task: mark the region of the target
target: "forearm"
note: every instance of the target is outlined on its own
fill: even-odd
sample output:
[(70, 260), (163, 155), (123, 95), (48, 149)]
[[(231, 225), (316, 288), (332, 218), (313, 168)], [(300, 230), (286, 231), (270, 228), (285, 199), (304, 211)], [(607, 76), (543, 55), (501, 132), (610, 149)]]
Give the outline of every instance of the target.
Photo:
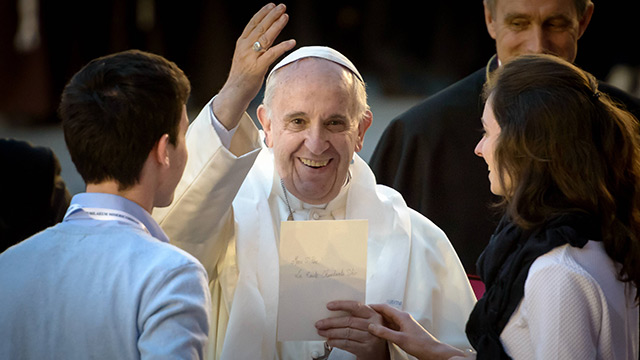
[(245, 93), (243, 93), (241, 88), (232, 84), (228, 81), (218, 95), (213, 100), (211, 105), (214, 114), (223, 126), (228, 130), (235, 128), (241, 120), (244, 114), (253, 98), (249, 98)]

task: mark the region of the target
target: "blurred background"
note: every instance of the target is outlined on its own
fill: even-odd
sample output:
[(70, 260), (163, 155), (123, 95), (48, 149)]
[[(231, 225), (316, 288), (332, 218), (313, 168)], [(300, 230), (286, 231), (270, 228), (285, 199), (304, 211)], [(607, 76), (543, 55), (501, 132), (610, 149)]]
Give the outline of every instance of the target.
[[(71, 76), (91, 59), (114, 52), (135, 48), (162, 55), (178, 64), (192, 81), (192, 93), (188, 106), (191, 119), (222, 86), (227, 76), (236, 40), (251, 17), (266, 1), (196, 0), (172, 1), (142, 0), (0, 0), (0, 137), (12, 137), (51, 147), (61, 161), (65, 181), (72, 194), (83, 191), (84, 185), (69, 158), (55, 111), (62, 89)], [(361, 156), (367, 161), (380, 135), (390, 120), (419, 101), (484, 66), (495, 50), (484, 24), (482, 0), (455, 1), (433, 0), (425, 3), (384, 0), (359, 1), (341, 0), (291, 0), (286, 3), (291, 20), (278, 40), (296, 38), (298, 45), (327, 45), (339, 50), (354, 62), (367, 82), (375, 122), (367, 134)], [(638, 48), (637, 2), (621, 0), (594, 0), (595, 12), (588, 30), (580, 41), (576, 63), (599, 78), (638, 95), (640, 58)], [(249, 111), (252, 116), (261, 96), (259, 94)]]

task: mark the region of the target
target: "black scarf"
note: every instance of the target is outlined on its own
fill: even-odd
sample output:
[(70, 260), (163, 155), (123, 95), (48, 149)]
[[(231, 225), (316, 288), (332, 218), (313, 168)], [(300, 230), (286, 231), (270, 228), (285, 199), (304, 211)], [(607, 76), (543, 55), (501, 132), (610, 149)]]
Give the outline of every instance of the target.
[(466, 326), (466, 333), (470, 342), (477, 351), (477, 359), (511, 359), (505, 352), (500, 340), (500, 334), (519, 304), (524, 294), (524, 284), (531, 266), (535, 259), (555, 248), (568, 243), (572, 246), (582, 248), (589, 240), (601, 240), (600, 224), (598, 219), (584, 214), (571, 213), (558, 216), (548, 221), (541, 227), (527, 231), (517, 226), (506, 215), (502, 218), (489, 243), (477, 261), (477, 270), (486, 287), (486, 291), (473, 309)]

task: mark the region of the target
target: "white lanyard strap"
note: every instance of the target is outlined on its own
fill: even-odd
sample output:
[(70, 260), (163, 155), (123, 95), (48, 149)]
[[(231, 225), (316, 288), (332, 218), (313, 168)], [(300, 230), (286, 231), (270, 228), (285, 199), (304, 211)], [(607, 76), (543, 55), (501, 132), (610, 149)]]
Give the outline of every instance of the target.
[(101, 221), (117, 221), (124, 222), (139, 228), (148, 233), (149, 232), (145, 225), (138, 219), (126, 212), (114, 209), (100, 208), (86, 208), (76, 204), (72, 204), (68, 209), (64, 217), (63, 221), (74, 220), (89, 219)]

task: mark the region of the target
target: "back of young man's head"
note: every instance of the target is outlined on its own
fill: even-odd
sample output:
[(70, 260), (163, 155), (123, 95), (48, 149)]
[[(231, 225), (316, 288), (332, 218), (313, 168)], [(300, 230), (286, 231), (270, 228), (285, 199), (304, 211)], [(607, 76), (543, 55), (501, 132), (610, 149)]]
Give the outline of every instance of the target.
[(136, 50), (130, 50), (98, 58), (93, 60), (76, 73), (64, 89), (58, 112), (62, 122), (65, 140), (73, 162), (86, 184), (95, 184), (110, 180), (117, 181), (121, 190), (137, 184), (143, 166), (150, 151), (163, 134), (169, 134), (169, 140), (172, 145), (176, 144), (182, 111), (190, 92), (190, 83), (182, 71), (173, 63), (160, 56)]

